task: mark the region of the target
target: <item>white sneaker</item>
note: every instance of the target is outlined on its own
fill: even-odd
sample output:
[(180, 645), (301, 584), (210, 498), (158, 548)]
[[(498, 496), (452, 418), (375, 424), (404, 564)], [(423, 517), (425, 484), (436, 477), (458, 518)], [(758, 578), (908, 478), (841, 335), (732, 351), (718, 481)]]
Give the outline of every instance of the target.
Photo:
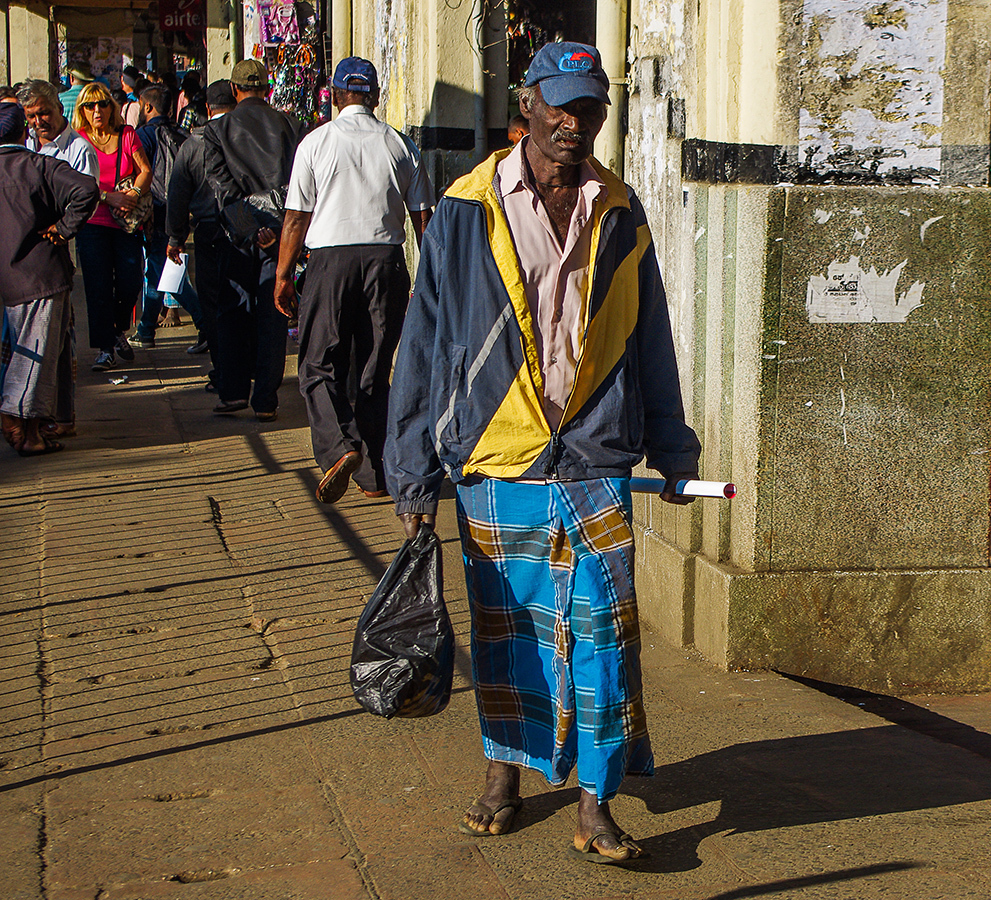
[(101, 351), (97, 356), (92, 366), (92, 371), (99, 372), (106, 371), (117, 366), (117, 361), (115, 355), (109, 352)]

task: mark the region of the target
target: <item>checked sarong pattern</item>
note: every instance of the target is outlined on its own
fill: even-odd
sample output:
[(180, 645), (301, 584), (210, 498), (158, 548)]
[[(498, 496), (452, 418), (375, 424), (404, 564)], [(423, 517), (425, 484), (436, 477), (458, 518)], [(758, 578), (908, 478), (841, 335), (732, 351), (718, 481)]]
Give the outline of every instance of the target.
[(476, 484), (458, 485), (458, 512), (472, 617), (472, 665), (486, 757), (539, 770), (551, 784), (562, 784), (576, 765), (580, 785), (603, 801), (615, 795), (625, 774), (652, 775), (653, 764), (642, 699), (639, 628), (634, 587), (634, 548), (628, 480), (615, 479), (539, 484), (485, 479)]

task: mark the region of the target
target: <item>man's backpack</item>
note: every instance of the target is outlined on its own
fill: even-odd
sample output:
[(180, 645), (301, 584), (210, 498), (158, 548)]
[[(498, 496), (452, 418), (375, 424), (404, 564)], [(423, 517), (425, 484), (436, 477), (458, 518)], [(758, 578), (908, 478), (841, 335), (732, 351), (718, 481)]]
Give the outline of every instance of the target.
[(151, 193), (154, 199), (163, 205), (167, 199), (168, 187), (175, 159), (179, 149), (189, 136), (188, 132), (173, 123), (159, 124), (156, 130), (157, 147), (153, 164), (153, 174), (151, 186)]

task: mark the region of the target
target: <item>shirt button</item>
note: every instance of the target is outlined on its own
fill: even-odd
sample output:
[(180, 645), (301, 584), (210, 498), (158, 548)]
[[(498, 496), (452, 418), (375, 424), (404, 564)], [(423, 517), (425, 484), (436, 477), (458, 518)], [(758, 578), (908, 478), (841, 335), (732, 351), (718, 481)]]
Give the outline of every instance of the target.
[(557, 357), (553, 355), (550, 359), (550, 362), (552, 365), (557, 363)]

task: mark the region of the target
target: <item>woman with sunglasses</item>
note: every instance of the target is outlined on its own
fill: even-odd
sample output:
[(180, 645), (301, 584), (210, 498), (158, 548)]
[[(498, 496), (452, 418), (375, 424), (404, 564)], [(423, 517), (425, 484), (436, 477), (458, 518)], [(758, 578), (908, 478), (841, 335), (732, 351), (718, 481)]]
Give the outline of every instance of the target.
[[(114, 219), (111, 208), (129, 212), (136, 206), (139, 195), (150, 190), (152, 169), (134, 129), (123, 122), (118, 106), (105, 86), (98, 82), (91, 82), (83, 87), (77, 98), (71, 125), (94, 146), (99, 162), (100, 205), (77, 235), (77, 254), (82, 270), (89, 322), (90, 346), (99, 350), (92, 371), (105, 371), (117, 365), (117, 356), (127, 361), (134, 360), (134, 353), (125, 335), (132, 322), (135, 305), (143, 283), (142, 233), (128, 233)], [(114, 190), (118, 179), (134, 175), (134, 188), (126, 192)], [(119, 176), (117, 171), (118, 149), (120, 153)]]

